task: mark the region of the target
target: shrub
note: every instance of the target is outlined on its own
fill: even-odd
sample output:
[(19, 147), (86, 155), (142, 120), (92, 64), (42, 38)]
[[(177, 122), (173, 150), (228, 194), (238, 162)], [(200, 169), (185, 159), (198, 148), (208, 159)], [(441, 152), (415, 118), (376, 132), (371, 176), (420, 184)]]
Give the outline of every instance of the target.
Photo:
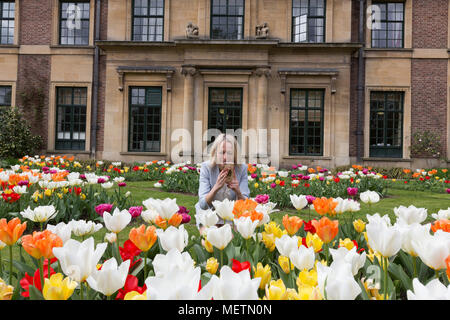
[(41, 149), (42, 141), (42, 137), (31, 134), (30, 126), (27, 121), (23, 116), (23, 113), (16, 107), (11, 107), (1, 111), (0, 116), (0, 158), (19, 158), (26, 155), (35, 153)]

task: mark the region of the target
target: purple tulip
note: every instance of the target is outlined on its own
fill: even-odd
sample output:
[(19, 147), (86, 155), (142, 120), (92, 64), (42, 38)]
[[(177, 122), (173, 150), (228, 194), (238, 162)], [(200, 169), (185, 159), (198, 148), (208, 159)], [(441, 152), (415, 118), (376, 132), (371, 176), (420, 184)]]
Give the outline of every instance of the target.
[(187, 214), (191, 211), (189, 210), (187, 210), (187, 208), (183, 206), (179, 206), (179, 211), (176, 213), (183, 214)]
[(253, 173), (251, 174), (251, 178), (256, 179), (257, 178), (257, 174)]
[(122, 182), (118, 183), (118, 186), (121, 187), (125, 187), (126, 185), (126, 183), (125, 182)]
[(265, 194), (260, 194), (255, 197), (255, 201), (260, 204), (264, 204), (268, 202), (269, 200), (269, 195)]
[(324, 181), (324, 177), (319, 177), (319, 179), (320, 181)]
[(48, 171), (52, 174), (58, 173), (57, 172), (57, 170), (53, 170), (55, 169)]
[(303, 176), (303, 174), (297, 174), (297, 177), (301, 179)]
[(294, 170), (298, 168), (297, 167), (296, 165), (292, 165), (292, 169)]
[(190, 215), (186, 213), (183, 213), (181, 214), (182, 218), (182, 222), (181, 222), (182, 224), (189, 223), (191, 219), (191, 216)]
[(362, 173), (363, 171), (363, 174), (367, 175), (369, 171), (368, 169), (363, 169)]
[(106, 204), (101, 204), (95, 207), (95, 211), (98, 212), (96, 213), (103, 217), (103, 213), (106, 211), (107, 212), (111, 212), (113, 206), (114, 205), (105, 203)]
[(84, 179), (85, 181), (86, 177), (85, 174), (81, 174), (80, 177), (80, 179)]
[(351, 196), (356, 196), (358, 192), (358, 188), (354, 187), (356, 188), (348, 187), (347, 190), (348, 195)]
[(446, 191), (449, 195), (450, 193), (450, 189), (449, 187)]
[(132, 217), (135, 218), (141, 215), (143, 208), (142, 206), (133, 206), (135, 207), (130, 207), (129, 210), (128, 210)]
[(311, 178), (308, 176), (303, 176), (302, 179), (304, 180), (308, 180)]
[(271, 183), (270, 187), (272, 188), (272, 189), (276, 187), (276, 183)]
[(100, 184), (104, 183), (107, 181), (103, 178), (98, 178), (97, 183)]
[(42, 168), (42, 171), (48, 171), (49, 169), (49, 167), (46, 167), (46, 166)]
[(294, 179), (296, 178), (296, 175), (295, 174), (291, 174), (291, 178)]
[(312, 204), (315, 199), (316, 199), (315, 197), (310, 195), (306, 195), (306, 197), (305, 197), (308, 202), (308, 204)]
[(297, 164), (297, 167), (300, 167), (298, 168), (302, 167), (302, 164), (298, 163), (300, 164)]
[(18, 185), (21, 186), (27, 186), (29, 182), (30, 181), (24, 180), (22, 180), (18, 182)]

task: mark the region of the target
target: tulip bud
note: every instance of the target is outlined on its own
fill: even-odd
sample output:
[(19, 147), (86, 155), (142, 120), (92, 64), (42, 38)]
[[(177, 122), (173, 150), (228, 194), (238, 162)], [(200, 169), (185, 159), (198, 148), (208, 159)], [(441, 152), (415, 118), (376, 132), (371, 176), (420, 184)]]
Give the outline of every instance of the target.
[(213, 257), (212, 257), (208, 259), (206, 265), (206, 270), (211, 274), (215, 274), (217, 271), (219, 264), (217, 260)]
[(117, 241), (117, 237), (116, 233), (112, 233), (114, 232), (110, 233), (106, 233), (104, 239), (104, 241), (106, 241), (112, 244), (113, 243)]

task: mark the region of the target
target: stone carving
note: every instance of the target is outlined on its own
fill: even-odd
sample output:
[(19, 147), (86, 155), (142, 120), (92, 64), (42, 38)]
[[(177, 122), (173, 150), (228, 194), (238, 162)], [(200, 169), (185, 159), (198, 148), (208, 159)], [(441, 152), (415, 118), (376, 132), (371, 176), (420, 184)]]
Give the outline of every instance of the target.
[(265, 21), (264, 23), (256, 26), (256, 39), (267, 39), (269, 35), (269, 28), (267, 23)]
[(189, 22), (186, 28), (186, 38), (189, 39), (197, 39), (199, 36), (199, 31), (198, 26), (195, 25), (191, 22)]

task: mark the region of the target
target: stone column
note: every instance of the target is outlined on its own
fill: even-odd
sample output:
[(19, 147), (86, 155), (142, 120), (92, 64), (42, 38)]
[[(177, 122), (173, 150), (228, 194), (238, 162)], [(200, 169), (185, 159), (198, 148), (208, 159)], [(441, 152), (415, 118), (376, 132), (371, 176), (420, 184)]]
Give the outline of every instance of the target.
[(184, 137), (183, 138), (183, 157), (184, 161), (192, 161), (193, 152), (194, 116), (194, 77), (196, 73), (196, 68), (192, 66), (187, 65), (182, 67), (181, 73), (185, 76), (184, 87), (184, 94), (183, 117), (183, 128), (190, 134)]
[(255, 74), (257, 77), (257, 93), (256, 122), (256, 126), (258, 137), (258, 157), (262, 159), (267, 159), (268, 155), (267, 142), (269, 138), (268, 133), (268, 109), (267, 100), (268, 82), (268, 78), (270, 75), (270, 67), (261, 67), (256, 69)]

